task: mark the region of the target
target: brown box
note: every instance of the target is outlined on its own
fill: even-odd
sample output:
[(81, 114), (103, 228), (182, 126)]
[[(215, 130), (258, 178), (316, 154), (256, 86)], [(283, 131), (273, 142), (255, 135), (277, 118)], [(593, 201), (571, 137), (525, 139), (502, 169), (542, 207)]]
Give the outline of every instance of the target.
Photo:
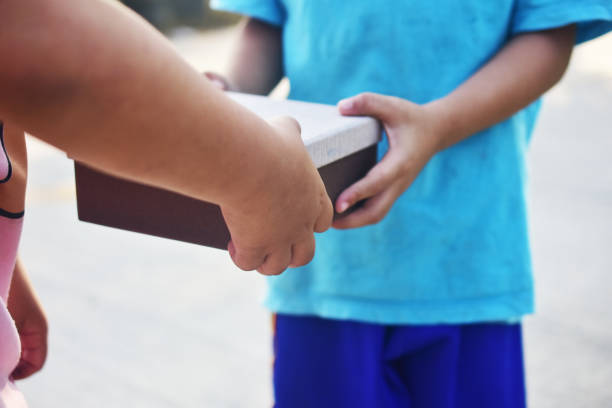
[[(226, 249), (230, 236), (219, 207), (213, 204), (162, 189), (136, 183), (111, 176), (75, 162), (75, 169), (78, 215), (80, 220), (93, 223), (222, 249)], [(329, 195), (334, 201), (345, 188), (365, 175), (376, 162), (376, 144), (380, 137), (380, 125), (371, 118), (350, 118), (340, 116), (334, 106), (291, 101), (277, 101), (262, 97), (239, 94), (229, 94), (237, 101), (264, 118), (280, 115), (294, 116), (302, 125), (302, 137), (306, 147), (318, 168)]]

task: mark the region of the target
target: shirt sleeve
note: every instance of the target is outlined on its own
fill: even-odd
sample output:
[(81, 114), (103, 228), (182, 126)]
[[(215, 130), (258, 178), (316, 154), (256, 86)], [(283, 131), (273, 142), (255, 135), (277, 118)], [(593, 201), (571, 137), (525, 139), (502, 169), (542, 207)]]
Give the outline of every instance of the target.
[(576, 44), (585, 42), (612, 30), (612, 0), (518, 0), (516, 6), (511, 27), (511, 33), (516, 34), (533, 31), (538, 31), (556, 28), (572, 24), (577, 24)]
[(261, 20), (272, 25), (281, 26), (284, 24), (286, 17), (286, 13), (284, 7), (280, 4), (280, 0), (211, 0), (210, 7), (217, 10), (241, 14)]

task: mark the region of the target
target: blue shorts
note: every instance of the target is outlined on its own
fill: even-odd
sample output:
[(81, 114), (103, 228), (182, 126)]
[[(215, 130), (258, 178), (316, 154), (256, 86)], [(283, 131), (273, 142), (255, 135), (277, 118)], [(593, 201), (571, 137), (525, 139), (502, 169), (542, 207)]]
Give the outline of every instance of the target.
[(275, 357), (274, 372), (275, 404), (276, 408), (336, 408), (341, 407), (362, 408), (443, 408), (522, 408), (526, 405), (520, 324), (484, 324), (409, 326), (381, 325), (304, 316), (280, 315), (276, 316), (274, 344)]

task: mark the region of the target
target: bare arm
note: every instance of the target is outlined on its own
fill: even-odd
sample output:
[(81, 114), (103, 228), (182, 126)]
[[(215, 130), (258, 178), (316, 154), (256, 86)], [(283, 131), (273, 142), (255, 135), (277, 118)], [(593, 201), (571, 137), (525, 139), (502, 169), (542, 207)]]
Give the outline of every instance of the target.
[(575, 35), (575, 26), (567, 26), (553, 30), (522, 34), (515, 37), (486, 65), (449, 95), (431, 103), (427, 106), (444, 126), (439, 148), (446, 148), (482, 130), (502, 121), (534, 101), (558, 82), (562, 77), (568, 65), (573, 47)]
[[(0, 15), (4, 16), (0, 29), (0, 55), (7, 57), (0, 66), (0, 117), (18, 124), (32, 134), (67, 152), (69, 156), (115, 175), (159, 186), (197, 198), (220, 204), (232, 235), (234, 261), (244, 269), (253, 269), (264, 264), (266, 273), (278, 273), (291, 262), (302, 264), (312, 255), (313, 241), (312, 230), (324, 230), (331, 216), (324, 187), (297, 134), (295, 126), (285, 121), (274, 128), (226, 97), (180, 59), (168, 42), (145, 22), (116, 3), (93, 0), (86, 3), (79, 0), (0, 1)], [(286, 221), (273, 225), (269, 215), (270, 210)], [(293, 252), (299, 255), (297, 260), (286, 262)]]
[(229, 82), (241, 92), (266, 95), (271, 92), (283, 77), (282, 54), (282, 36), (281, 29), (255, 19), (248, 19), (245, 24), (240, 36), (240, 41), (234, 53), (228, 76)]
[(341, 194), (336, 203), (337, 209), (340, 213), (361, 200), (367, 200), (364, 206), (350, 215), (335, 222), (335, 228), (353, 228), (375, 223), (383, 219), (395, 201), (411, 184), (426, 164), (437, 152), (454, 144), (509, 117), (535, 100), (560, 80), (568, 64), (574, 42), (575, 26), (568, 26), (559, 29), (518, 35), (513, 39), (481, 69), (447, 96), (425, 105), (418, 105), (404, 99), (375, 94), (362, 94), (340, 102), (338, 107), (343, 115), (371, 115), (383, 121), (389, 139), (390, 149), (381, 162), (370, 171), (366, 177), (349, 187)]
[(231, 58), (231, 62), (227, 76), (211, 73), (206, 74), (210, 79), (218, 81), (223, 89), (247, 93), (265, 95), (269, 94), (283, 77), (282, 54), (282, 36), (281, 29), (256, 19), (249, 18), (243, 24), (236, 47)]
[(20, 338), (22, 350), (19, 363), (12, 374), (12, 378), (19, 379), (26, 378), (42, 369), (46, 359), (47, 351), (48, 325), (44, 310), (30, 282), (23, 265), (19, 259), (15, 266), (8, 299), (8, 309), (15, 322)]
[[(22, 124), (31, 133), (67, 152), (73, 158), (84, 161), (110, 172), (157, 184), (160, 179), (165, 187), (215, 202), (223, 201), (225, 197), (248, 189), (253, 177), (240, 177), (249, 169), (233, 168), (238, 162), (247, 167), (262, 167), (263, 158), (272, 155), (270, 143), (264, 143), (272, 132), (266, 124), (234, 104), (199, 78), (193, 70), (180, 60), (165, 39), (135, 16), (118, 12), (114, 6), (99, 1), (89, 2), (85, 8), (78, 1), (61, 0), (52, 2), (41, 1), (3, 2), (0, 11), (6, 22), (0, 27), (0, 54), (11, 57), (4, 61), (0, 85), (4, 94), (0, 102), (0, 114), (8, 120)], [(134, 159), (140, 156), (152, 157), (151, 163)], [(178, 156), (185, 164), (173, 166)], [(207, 180), (207, 189), (201, 188), (202, 180)], [(260, 156), (248, 154), (260, 150)]]

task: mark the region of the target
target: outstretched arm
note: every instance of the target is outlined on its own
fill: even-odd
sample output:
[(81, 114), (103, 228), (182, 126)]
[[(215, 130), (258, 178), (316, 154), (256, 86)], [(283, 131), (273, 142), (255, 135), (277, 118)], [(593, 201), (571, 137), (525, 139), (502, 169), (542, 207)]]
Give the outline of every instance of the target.
[(0, 118), (16, 123), (30, 133), (65, 151), (73, 158), (115, 175), (158, 186), (221, 205), (232, 237), (230, 251), (236, 264), (245, 270), (259, 268), (263, 273), (279, 273), (288, 265), (309, 262), (314, 249), (313, 231), (323, 231), (329, 226), (332, 211), (324, 186), (302, 144), (295, 124), (283, 121), (271, 126), (230, 100), (185, 63), (163, 37), (141, 19), (116, 2), (69, 0), (0, 1), (0, 15), (4, 16), (0, 29), (0, 54), (3, 58), (0, 68)]
[(383, 122), (389, 141), (390, 149), (381, 162), (372, 169), (366, 177), (349, 187), (341, 194), (336, 203), (337, 211), (342, 212), (359, 201), (368, 199), (363, 207), (334, 223), (335, 228), (353, 228), (376, 223), (383, 219), (397, 198), (409, 187), (426, 164), (436, 153), (460, 141), (505, 119), (534, 101), (560, 80), (568, 64), (574, 42), (575, 26), (569, 26), (558, 29), (517, 35), (488, 63), (450, 94), (425, 105), (418, 105), (404, 99), (375, 94), (362, 94), (339, 102), (340, 113), (347, 115), (368, 115), (376, 117)]

